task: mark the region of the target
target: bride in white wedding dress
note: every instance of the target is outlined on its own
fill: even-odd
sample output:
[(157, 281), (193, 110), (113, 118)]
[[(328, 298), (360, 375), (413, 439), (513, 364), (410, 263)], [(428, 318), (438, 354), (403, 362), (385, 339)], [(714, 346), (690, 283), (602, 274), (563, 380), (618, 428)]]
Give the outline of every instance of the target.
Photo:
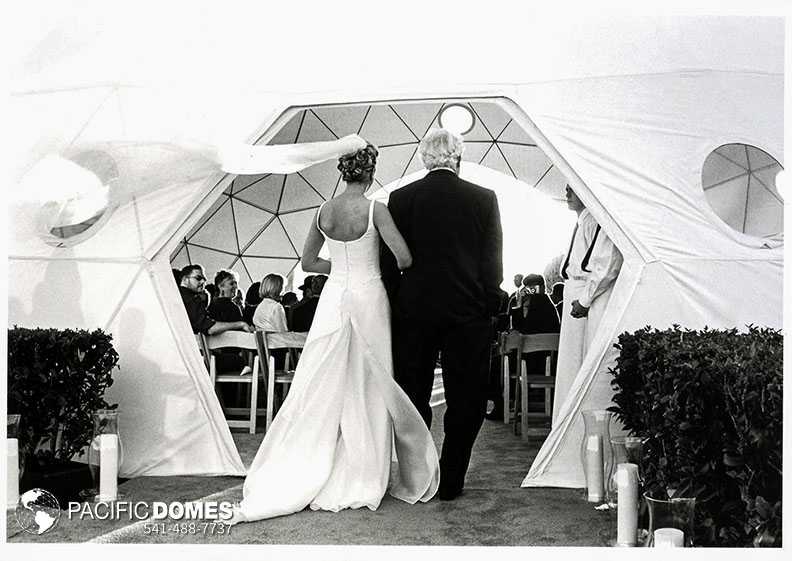
[[(379, 247), (381, 238), (393, 252), (401, 269), (408, 267), (413, 259), (386, 206), (366, 199), (363, 194), (373, 181), (377, 149), (371, 145), (339, 160), (338, 167), (347, 186), (345, 192), (320, 207), (305, 244), (302, 260), (304, 271), (329, 274), (290, 391), (259, 449), (245, 479), (242, 503), (235, 511), (232, 523), (263, 519), (297, 512), (305, 509), (337, 511), (347, 508), (377, 509), (385, 492), (411, 504), (432, 499), (437, 490), (439, 478), (438, 454), (425, 422), (393, 378), (389, 301), (380, 278)], [(329, 245), (330, 261), (317, 257), (324, 240)]]

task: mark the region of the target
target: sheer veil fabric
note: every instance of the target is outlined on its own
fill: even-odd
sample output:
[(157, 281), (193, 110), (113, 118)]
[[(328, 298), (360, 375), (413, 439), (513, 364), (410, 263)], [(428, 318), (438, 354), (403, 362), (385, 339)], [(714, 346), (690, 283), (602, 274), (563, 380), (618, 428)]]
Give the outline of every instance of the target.
[(385, 492), (410, 504), (431, 499), (437, 491), (439, 480), (438, 455), (430, 433), (414, 406), (393, 379), (389, 302), (380, 278), (379, 257), (379, 234), (373, 226), (373, 200), (369, 209), (368, 227), (362, 237), (349, 242), (334, 241), (323, 232), (331, 255), (332, 271), (326, 284), (289, 393), (253, 461), (244, 484), (244, 497), (239, 510), (241, 520), (255, 520), (288, 514), (305, 509), (337, 511), (347, 508), (377, 509)]

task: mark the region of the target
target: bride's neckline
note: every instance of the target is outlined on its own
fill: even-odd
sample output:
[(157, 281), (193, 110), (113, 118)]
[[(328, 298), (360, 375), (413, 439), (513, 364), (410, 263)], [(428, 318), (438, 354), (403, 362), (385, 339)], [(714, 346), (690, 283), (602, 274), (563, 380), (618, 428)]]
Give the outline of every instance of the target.
[(373, 199), (370, 203), (366, 227), (362, 234), (355, 238), (350, 240), (340, 240), (329, 236), (321, 225), (321, 212), (327, 201), (320, 206), (317, 215), (317, 227), (326, 239), (337, 243), (346, 244), (357, 242), (363, 239), (369, 232), (371, 228), (373, 220), (372, 217), (372, 206), (374, 202)]

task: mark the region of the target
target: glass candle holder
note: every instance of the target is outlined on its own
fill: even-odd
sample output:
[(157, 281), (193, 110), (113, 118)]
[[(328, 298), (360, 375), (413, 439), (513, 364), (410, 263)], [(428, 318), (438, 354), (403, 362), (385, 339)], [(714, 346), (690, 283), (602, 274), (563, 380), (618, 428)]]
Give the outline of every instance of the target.
[(103, 409), (95, 412), (93, 416), (94, 423), (92, 440), (88, 452), (88, 463), (91, 474), (93, 485), (92, 489), (88, 490), (85, 497), (98, 502), (108, 502), (118, 500), (118, 474), (123, 458), (123, 449), (119, 431), (118, 410)]
[(615, 509), (617, 501), (617, 491), (618, 483), (616, 478), (617, 466), (622, 463), (630, 463), (638, 466), (638, 479), (639, 487), (641, 487), (643, 482), (641, 467), (641, 462), (643, 447), (643, 439), (639, 437), (627, 436), (615, 436), (610, 439), (612, 454), (612, 460), (610, 469), (607, 480), (607, 486), (606, 493), (609, 506)]
[(683, 533), (683, 541), (684, 547), (693, 547), (694, 530), (695, 498), (680, 498), (660, 499), (652, 497), (645, 493), (644, 497), (649, 513), (649, 529), (644, 546), (655, 547), (655, 531), (659, 529), (677, 529)]
[(584, 435), (581, 445), (581, 460), (586, 482), (585, 498), (590, 503), (602, 503), (607, 500), (606, 489), (607, 491), (606, 478), (611, 471), (612, 459), (612, 453), (610, 443), (610, 425), (612, 414), (604, 410), (589, 410), (580, 412), (584, 422)]

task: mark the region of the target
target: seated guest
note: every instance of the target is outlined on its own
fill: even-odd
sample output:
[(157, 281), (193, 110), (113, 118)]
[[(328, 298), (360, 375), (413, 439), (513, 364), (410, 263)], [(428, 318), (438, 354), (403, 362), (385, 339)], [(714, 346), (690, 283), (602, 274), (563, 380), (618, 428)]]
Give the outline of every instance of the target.
[(207, 307), (204, 296), (205, 292), (204, 288), (206, 279), (203, 269), (200, 265), (188, 265), (181, 270), (182, 276), (179, 289), (193, 332), (208, 335), (218, 334), (230, 330), (239, 330), (251, 332), (252, 328), (242, 320), (229, 322), (213, 320), (207, 312)]
[(208, 307), (208, 313), (211, 318), (219, 321), (234, 322), (243, 320), (243, 315), (241, 307), (237, 302), (238, 282), (238, 275), (232, 270), (222, 269), (215, 274), (214, 283), (218, 290), (218, 295), (212, 299)]
[(298, 301), (301, 303), (309, 301), (312, 297), (312, 293), (311, 289), (312, 281), (315, 275), (308, 275), (303, 279), (303, 284), (298, 287), (299, 290), (302, 291), (302, 298)]
[(260, 290), (261, 301), (256, 308), (253, 318), (253, 323), (255, 327), (267, 332), (279, 332), (288, 331), (288, 329), (285, 311), (279, 300), (283, 286), (283, 277), (276, 274), (269, 274), (261, 281)]
[(179, 286), (181, 281), (181, 275), (182, 277), (181, 271), (180, 269), (172, 268), (172, 273), (177, 286)]
[(298, 298), (294, 292), (287, 292), (283, 294), (281, 299), (281, 303), (284, 307), (288, 307), (292, 306), (298, 302)]
[(324, 286), (327, 276), (323, 275), (316, 275), (312, 277), (310, 291), (305, 291), (306, 294), (310, 294), (310, 298), (304, 299), (291, 307), (291, 319), (290, 330), (298, 332), (307, 332), (310, 330), (322, 290)]
[(527, 294), (522, 301), (522, 306), (521, 320), (518, 325), (513, 326), (519, 331), (525, 334), (548, 333), (558, 333), (560, 329), (559, 319), (553, 303), (545, 292), (544, 278), (538, 274), (528, 274), (523, 281)]
[(261, 281), (256, 281), (247, 290), (244, 301), (243, 314), (243, 319), (249, 324), (253, 325), (253, 316), (256, 309), (262, 299), (260, 293)]

